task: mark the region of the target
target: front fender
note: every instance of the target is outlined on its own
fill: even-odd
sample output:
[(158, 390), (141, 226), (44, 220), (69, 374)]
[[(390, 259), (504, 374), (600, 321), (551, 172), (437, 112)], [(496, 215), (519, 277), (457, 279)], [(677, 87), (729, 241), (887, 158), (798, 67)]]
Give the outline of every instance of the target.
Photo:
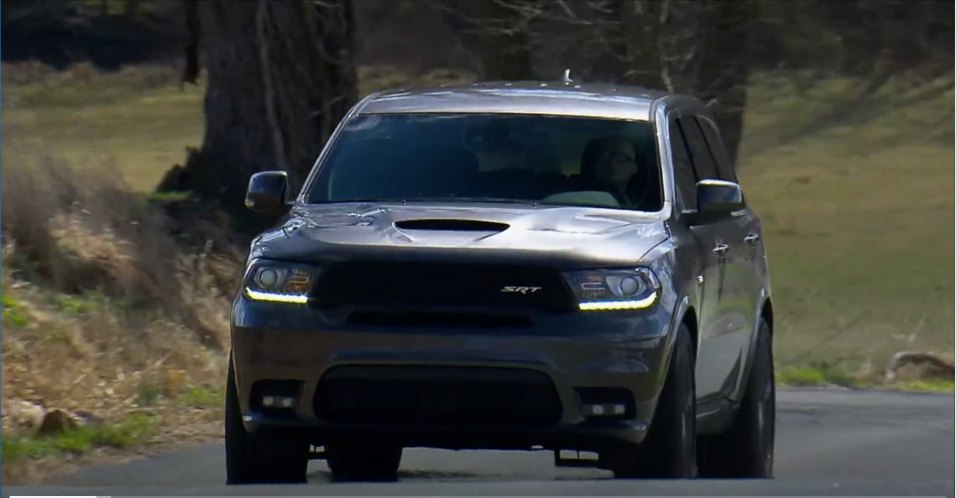
[(751, 371), (759, 331), (763, 320), (762, 315), (764, 307), (770, 300), (770, 296), (766, 288), (762, 288), (756, 301), (754, 323), (755, 325), (751, 333), (748, 349), (745, 358), (745, 363), (742, 375), (739, 376), (738, 382), (734, 390), (731, 395), (731, 400), (738, 404), (741, 401), (745, 393)]

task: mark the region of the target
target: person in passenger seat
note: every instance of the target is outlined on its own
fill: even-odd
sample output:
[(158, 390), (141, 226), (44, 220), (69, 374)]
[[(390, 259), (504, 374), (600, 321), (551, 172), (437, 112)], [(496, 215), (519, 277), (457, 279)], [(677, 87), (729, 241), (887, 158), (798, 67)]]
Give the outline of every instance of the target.
[(609, 136), (592, 139), (583, 150), (581, 175), (587, 184), (594, 189), (607, 191), (616, 197), (623, 206), (647, 210), (656, 210), (660, 207), (654, 204), (661, 204), (657, 194), (659, 190), (655, 175), (654, 165), (648, 165), (638, 153), (636, 145), (630, 138), (623, 136)]

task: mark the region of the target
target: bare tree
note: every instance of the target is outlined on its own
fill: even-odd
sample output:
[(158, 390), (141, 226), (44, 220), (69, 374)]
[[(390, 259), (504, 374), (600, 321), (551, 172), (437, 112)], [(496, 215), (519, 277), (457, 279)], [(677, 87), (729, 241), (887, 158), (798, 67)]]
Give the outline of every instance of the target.
[(755, 0), (724, 1), (720, 0), (665, 0), (661, 5), (657, 34), (661, 72), (664, 87), (670, 91), (695, 95), (704, 101), (714, 115), (730, 155), (732, 164), (736, 164), (742, 133), (748, 78), (751, 70), (749, 53), (751, 32), (755, 9)]
[(736, 160), (742, 130), (747, 81), (750, 70), (748, 52), (755, 0), (730, 1), (712, 0), (456, 0), (444, 3), (450, 10), (467, 48), (479, 57), (482, 77), (488, 79), (517, 79), (536, 73), (559, 74), (555, 68), (535, 71), (536, 62), (554, 59), (567, 66), (574, 66), (578, 75), (586, 80), (630, 84), (694, 95), (703, 99), (713, 111), (733, 161)]
[(445, 10), (447, 21), (459, 36), (462, 43), (478, 60), (481, 78), (488, 80), (520, 80), (531, 79), (535, 77), (531, 61), (530, 26), (541, 11), (541, 0), (438, 0), (437, 5)]
[[(202, 147), (190, 154), (184, 166), (173, 167), (158, 188), (169, 191), (190, 191), (201, 198), (220, 202), (227, 212), (239, 213), (248, 179), (252, 173), (267, 169), (281, 169), (288, 172), (294, 188), (302, 182), (319, 151), (339, 120), (356, 100), (356, 75), (352, 49), (354, 25), (351, 0), (265, 0), (234, 2), (223, 0), (208, 0), (199, 2), (188, 1), (187, 8), (196, 10), (187, 19), (195, 36), (202, 30), (199, 48), (203, 52), (208, 75), (208, 87), (205, 100), (205, 132)], [(194, 67), (184, 72), (184, 80), (195, 79), (196, 72)], [(198, 59), (194, 54), (187, 60), (195, 64)]]

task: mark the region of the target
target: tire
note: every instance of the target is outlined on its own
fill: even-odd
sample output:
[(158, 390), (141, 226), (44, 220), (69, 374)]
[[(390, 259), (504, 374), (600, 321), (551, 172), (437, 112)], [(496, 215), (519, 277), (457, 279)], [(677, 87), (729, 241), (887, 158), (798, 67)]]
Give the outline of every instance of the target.
[(243, 424), (232, 361), (231, 360), (228, 369), (225, 403), (225, 443), (227, 484), (290, 483), (305, 483), (308, 459), (308, 443), (288, 438), (281, 438), (268, 439), (262, 435), (254, 435), (247, 432)]
[(387, 446), (367, 446), (336, 444), (326, 445), (325, 451), (327, 464), (335, 479), (341, 481), (390, 481), (396, 479), (401, 460), (403, 449), (399, 447)]
[(702, 438), (699, 444), (701, 448), (699, 464), (702, 475), (710, 477), (741, 478), (773, 478), (773, 468), (775, 425), (775, 389), (772, 347), (770, 329), (763, 319), (759, 328), (754, 357), (745, 393), (731, 428), (724, 434)]
[(616, 478), (650, 477), (655, 478), (693, 478), (697, 475), (696, 456), (696, 432), (694, 350), (689, 330), (682, 324), (678, 330), (664, 385), (658, 399), (654, 416), (645, 440), (638, 446), (625, 449), (613, 456), (611, 468)]

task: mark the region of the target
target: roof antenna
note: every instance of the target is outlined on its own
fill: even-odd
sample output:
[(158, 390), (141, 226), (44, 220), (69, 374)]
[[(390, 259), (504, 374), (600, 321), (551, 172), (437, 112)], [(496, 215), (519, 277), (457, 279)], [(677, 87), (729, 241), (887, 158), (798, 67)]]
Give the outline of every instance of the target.
[(572, 78), (570, 76), (571, 69), (567, 68), (564, 71), (562, 78), (562, 83), (567, 86), (572, 84), (573, 82)]

